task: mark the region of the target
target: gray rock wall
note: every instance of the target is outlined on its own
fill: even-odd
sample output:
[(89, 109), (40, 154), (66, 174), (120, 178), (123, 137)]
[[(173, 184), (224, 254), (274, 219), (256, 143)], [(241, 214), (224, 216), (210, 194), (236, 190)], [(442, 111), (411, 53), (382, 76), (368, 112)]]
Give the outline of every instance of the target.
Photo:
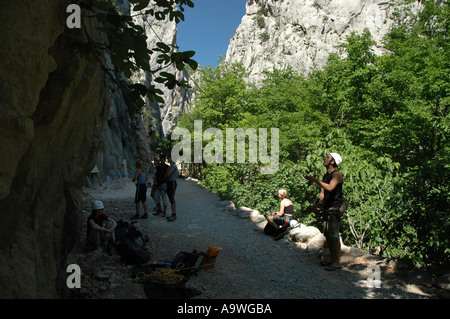
[[(289, 66), (305, 75), (315, 67), (320, 68), (326, 64), (329, 54), (333, 52), (344, 53), (338, 47), (353, 30), (361, 34), (365, 28), (369, 29), (374, 40), (379, 44), (392, 25), (390, 16), (393, 11), (392, 3), (396, 1), (378, 0), (248, 0), (246, 6), (246, 13), (230, 42), (225, 59), (228, 62), (242, 62), (250, 74), (249, 78), (252, 82), (259, 83), (263, 78), (263, 70), (283, 69)], [(380, 54), (382, 48), (374, 47), (375, 53)]]
[[(0, 70), (0, 145), (1, 149), (0, 166), (0, 298), (52, 298), (65, 293), (65, 258), (79, 238), (81, 227), (80, 190), (100, 148), (102, 127), (108, 115), (110, 101), (105, 76), (97, 62), (83, 60), (70, 48), (73, 37), (65, 25), (67, 7), (71, 1), (0, 1), (0, 32), (2, 36), (0, 55), (4, 62)], [(103, 40), (96, 32), (93, 25), (88, 22), (87, 27), (94, 39)]]
[[(103, 130), (103, 143), (96, 160), (102, 179), (112, 179), (129, 175), (134, 173), (136, 160), (140, 159), (148, 168), (154, 155), (151, 144), (155, 139), (150, 140), (147, 136), (151, 118), (142, 114), (150, 114), (153, 119), (153, 124), (157, 130), (160, 137), (164, 137), (175, 128), (181, 115), (185, 112), (189, 102), (191, 91), (180, 87), (170, 90), (163, 85), (156, 83), (157, 87), (163, 91), (164, 104), (154, 103), (147, 103), (142, 113), (136, 115), (130, 114), (121, 92), (111, 81), (108, 85), (113, 88), (111, 110)], [(176, 23), (167, 19), (160, 21), (149, 15), (139, 15), (134, 18), (134, 22), (144, 28), (147, 36), (147, 45), (149, 49), (156, 47), (156, 43), (161, 41), (173, 47), (174, 51), (178, 50), (176, 45), (177, 29)], [(159, 72), (142, 72), (133, 73), (132, 81), (138, 83), (149, 85)], [(128, 15), (132, 14), (132, 4), (127, 0), (116, 0), (121, 14)], [(160, 70), (166, 72), (176, 74), (179, 80), (188, 80), (187, 72), (177, 70), (173, 65)], [(150, 58), (151, 71), (160, 68), (156, 61), (158, 55), (156, 51)], [(148, 7), (153, 7), (155, 2), (151, 1)], [(117, 73), (116, 77), (121, 77)]]

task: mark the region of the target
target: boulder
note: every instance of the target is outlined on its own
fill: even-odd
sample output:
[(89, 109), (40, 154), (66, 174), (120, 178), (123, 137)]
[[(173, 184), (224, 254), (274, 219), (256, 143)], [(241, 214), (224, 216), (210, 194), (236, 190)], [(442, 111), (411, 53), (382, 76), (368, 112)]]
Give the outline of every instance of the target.
[(347, 253), (350, 257), (360, 257), (366, 255), (366, 253), (362, 250), (358, 248), (354, 247), (350, 247), (350, 248)]
[(238, 217), (241, 218), (252, 218), (256, 217), (260, 215), (258, 211), (247, 207), (242, 206), (238, 208)]
[(310, 241), (308, 245), (306, 250), (309, 252), (316, 253), (320, 251), (322, 249), (327, 247), (326, 240), (325, 236), (321, 233), (319, 233), (319, 234), (313, 237)]
[(313, 226), (308, 226), (304, 227), (301, 227), (293, 228), (290, 232), (289, 234), (292, 240), (297, 242), (301, 242), (305, 243), (311, 241), (313, 238), (321, 233), (319, 229)]
[(433, 285), (437, 287), (445, 290), (450, 291), (450, 273), (448, 273), (444, 275), (437, 278), (433, 283)]

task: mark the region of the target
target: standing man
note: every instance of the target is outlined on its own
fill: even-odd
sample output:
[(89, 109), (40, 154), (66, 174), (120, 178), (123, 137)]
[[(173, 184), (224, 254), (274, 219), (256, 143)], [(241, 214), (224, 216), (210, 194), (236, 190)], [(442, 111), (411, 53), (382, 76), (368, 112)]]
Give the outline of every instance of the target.
[[(167, 185), (165, 177), (166, 173), (170, 166), (166, 164), (166, 158), (164, 155), (160, 155), (159, 159), (159, 163), (156, 168), (155, 179), (155, 185), (154, 200), (157, 205), (157, 211), (154, 215), (162, 214), (162, 216), (166, 216), (167, 204), (166, 205), (167, 189)], [(161, 201), (164, 207), (164, 210), (161, 209)]]
[(337, 153), (329, 153), (324, 159), (323, 165), (327, 168), (327, 172), (323, 177), (321, 181), (311, 175), (306, 177), (309, 181), (317, 183), (322, 188), (315, 203), (323, 202), (323, 216), (324, 220), (323, 224), (324, 228), (323, 231), (327, 241), (331, 256), (331, 261), (322, 263), (326, 270), (336, 270), (342, 268), (340, 264), (340, 257), (341, 249), (339, 233), (340, 227), (341, 209), (344, 205), (342, 189), (343, 181), (343, 176), (336, 168), (341, 164), (342, 160), (341, 156)]
[(170, 166), (166, 173), (165, 178), (167, 185), (167, 193), (169, 200), (171, 204), (171, 208), (172, 214), (166, 219), (170, 222), (171, 222), (175, 221), (177, 217), (176, 214), (176, 209), (175, 192), (177, 187), (177, 183), (176, 180), (179, 174), (177, 165), (173, 161), (171, 155), (169, 155), (168, 159)]
[(146, 197), (147, 191), (147, 187), (146, 183), (148, 178), (146, 174), (143, 169), (142, 161), (136, 161), (136, 170), (135, 175), (132, 181), (137, 183), (136, 184), (135, 202), (136, 206), (136, 215), (131, 219), (138, 219), (140, 214), (140, 202), (142, 202), (144, 207), (144, 214), (142, 218), (148, 218), (147, 209)]

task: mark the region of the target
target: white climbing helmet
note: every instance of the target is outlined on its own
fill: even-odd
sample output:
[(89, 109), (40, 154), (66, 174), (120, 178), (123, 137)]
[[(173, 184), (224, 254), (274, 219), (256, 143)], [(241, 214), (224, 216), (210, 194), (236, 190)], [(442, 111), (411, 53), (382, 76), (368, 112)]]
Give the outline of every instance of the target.
[(104, 206), (102, 202), (98, 200), (96, 200), (92, 202), (92, 209), (96, 210), (103, 209), (104, 209)]
[(334, 159), (337, 166), (339, 166), (342, 162), (342, 157), (337, 153), (330, 153), (330, 154), (333, 158)]

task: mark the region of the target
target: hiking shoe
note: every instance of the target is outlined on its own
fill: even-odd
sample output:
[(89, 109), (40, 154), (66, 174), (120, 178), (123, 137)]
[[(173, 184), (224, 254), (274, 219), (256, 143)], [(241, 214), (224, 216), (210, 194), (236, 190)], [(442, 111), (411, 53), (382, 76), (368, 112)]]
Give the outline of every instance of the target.
[(147, 219), (148, 218), (148, 214), (144, 214), (141, 218), (142, 219)]
[(154, 213), (152, 214), (154, 215), (158, 215), (162, 213), (162, 211), (163, 210), (159, 209)]
[(132, 220), (139, 219), (139, 215), (137, 214), (132, 217), (131, 218)]
[(172, 215), (169, 217), (167, 217), (167, 221), (170, 222), (171, 222), (175, 221), (177, 217), (175, 216), (177, 215)]

